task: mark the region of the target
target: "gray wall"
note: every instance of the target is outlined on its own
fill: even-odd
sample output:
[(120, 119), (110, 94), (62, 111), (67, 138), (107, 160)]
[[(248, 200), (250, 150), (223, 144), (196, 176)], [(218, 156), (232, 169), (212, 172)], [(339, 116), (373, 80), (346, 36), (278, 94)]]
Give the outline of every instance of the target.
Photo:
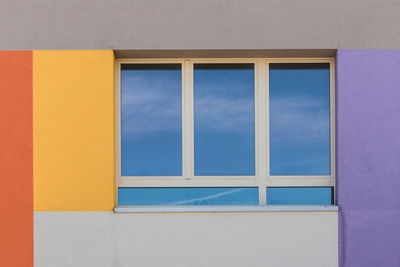
[(337, 212), (278, 212), (170, 213), (145, 213), (115, 214), (111, 212), (35, 212), (34, 219), (34, 259), (36, 267), (48, 267), (52, 266), (63, 267), (86, 267), (90, 266), (103, 267), (153, 266), (194, 267), (200, 266), (215, 267), (227, 266), (234, 267), (257, 267), (261, 266), (298, 267), (338, 267), (337, 246), (338, 239), (337, 224)]
[(359, 0), (355, 1), (341, 0), (170, 0), (26, 0), (12, 1), (2, 0), (0, 4), (0, 50), (47, 49), (203, 49), (331, 49), (344, 48), (371, 49), (400, 48), (400, 0)]

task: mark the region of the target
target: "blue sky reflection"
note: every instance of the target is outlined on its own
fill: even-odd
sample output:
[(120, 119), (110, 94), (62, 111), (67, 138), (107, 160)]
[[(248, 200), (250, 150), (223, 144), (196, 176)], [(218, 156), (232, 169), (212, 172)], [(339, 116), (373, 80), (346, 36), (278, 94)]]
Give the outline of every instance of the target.
[(119, 188), (118, 199), (119, 205), (258, 205), (258, 188), (235, 188), (231, 187), (219, 188), (206, 188), (201, 187), (197, 188)]
[(332, 187), (271, 187), (267, 189), (267, 204), (270, 205), (332, 205), (333, 203)]
[(194, 133), (195, 137), (194, 141), (195, 151), (195, 175), (202, 175), (206, 176), (215, 175), (255, 175), (254, 150), (254, 64), (195, 64), (194, 77)]
[(329, 64), (290, 64), (271, 64), (269, 76), (270, 86), (270, 175), (330, 175), (330, 89)]
[(182, 176), (182, 123), (181, 114), (182, 110), (181, 97), (181, 66), (177, 64), (123, 64), (121, 72), (121, 164), (122, 176)]

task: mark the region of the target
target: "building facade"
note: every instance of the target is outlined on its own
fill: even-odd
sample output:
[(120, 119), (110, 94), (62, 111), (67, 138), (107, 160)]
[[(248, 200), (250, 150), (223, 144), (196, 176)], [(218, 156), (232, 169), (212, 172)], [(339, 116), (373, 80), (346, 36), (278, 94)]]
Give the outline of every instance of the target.
[(400, 266), (400, 179), (400, 33), (399, 22), (400, 4), (396, 1), (225, 1), (104, 1), (28, 1), (0, 2), (0, 199), (1, 222), (0, 233), (0, 266), (330, 266), (350, 267), (367, 266)]

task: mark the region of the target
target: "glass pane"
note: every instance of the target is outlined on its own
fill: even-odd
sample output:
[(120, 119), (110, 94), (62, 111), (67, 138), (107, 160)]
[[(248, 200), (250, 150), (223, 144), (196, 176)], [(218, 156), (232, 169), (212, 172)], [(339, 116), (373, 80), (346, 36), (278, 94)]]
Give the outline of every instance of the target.
[(194, 64), (194, 159), (195, 163), (194, 170), (195, 175), (209, 176), (216, 175), (255, 175), (255, 165), (254, 108), (254, 64)]
[(229, 188), (119, 188), (118, 195), (119, 201), (118, 199), (119, 205), (258, 205), (258, 188)]
[(278, 187), (271, 187), (267, 189), (267, 204), (270, 205), (333, 205), (333, 187), (284, 187), (286, 188)]
[(270, 109), (270, 175), (330, 175), (330, 81), (329, 64), (311, 63), (304, 64), (298, 63), (270, 64), (269, 83)]
[(122, 176), (178, 176), (182, 175), (182, 104), (181, 64), (122, 64), (121, 69), (121, 168)]

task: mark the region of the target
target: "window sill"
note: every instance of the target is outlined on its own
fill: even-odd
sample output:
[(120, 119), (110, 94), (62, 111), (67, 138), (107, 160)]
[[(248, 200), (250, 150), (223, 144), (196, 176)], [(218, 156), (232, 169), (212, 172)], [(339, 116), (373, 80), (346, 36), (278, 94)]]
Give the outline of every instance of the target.
[(338, 211), (338, 206), (328, 205), (270, 205), (266, 206), (122, 206), (114, 208), (114, 213), (177, 213), (188, 212), (192, 213), (201, 212), (331, 212)]

